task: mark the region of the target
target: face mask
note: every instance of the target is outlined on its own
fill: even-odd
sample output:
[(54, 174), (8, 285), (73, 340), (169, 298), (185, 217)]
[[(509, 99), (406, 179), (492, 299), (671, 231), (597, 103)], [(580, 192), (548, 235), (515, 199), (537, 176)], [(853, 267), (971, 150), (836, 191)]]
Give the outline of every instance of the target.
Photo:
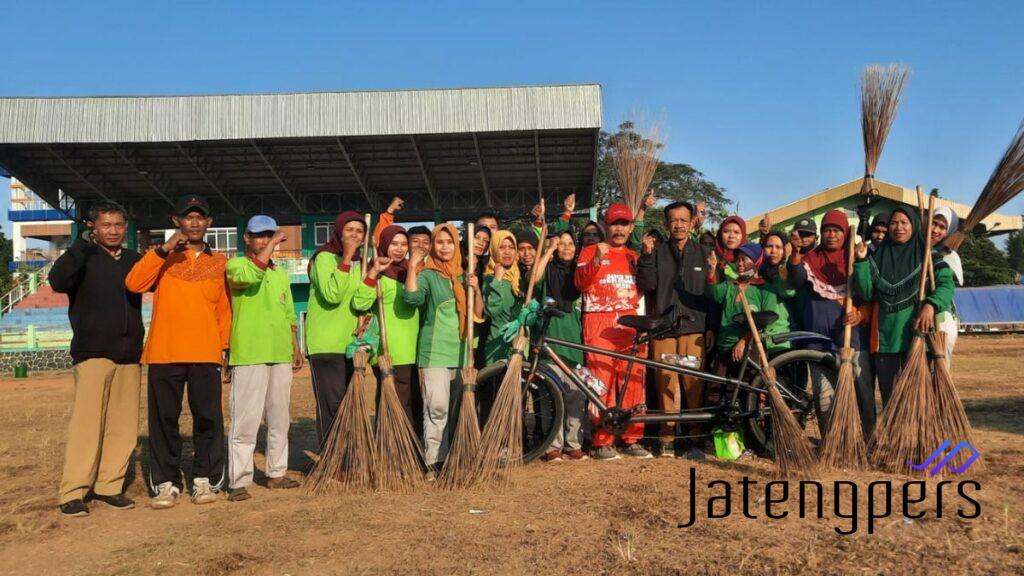
[(594, 244), (600, 243), (600, 238), (599, 234), (592, 232), (584, 232), (581, 238), (581, 242), (583, 246), (588, 246)]
[(739, 279), (744, 281), (748, 281), (754, 277), (755, 271), (752, 267), (751, 269), (739, 273)]

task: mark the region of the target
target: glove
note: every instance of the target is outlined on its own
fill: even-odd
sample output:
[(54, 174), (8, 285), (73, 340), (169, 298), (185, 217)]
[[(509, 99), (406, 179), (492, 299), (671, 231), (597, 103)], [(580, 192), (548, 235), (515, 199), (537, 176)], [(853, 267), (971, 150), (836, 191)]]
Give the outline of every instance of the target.
[(499, 333), (505, 342), (510, 343), (515, 339), (521, 327), (527, 326), (532, 326), (536, 321), (537, 315), (536, 313), (539, 308), (539, 303), (536, 301), (532, 301), (527, 305), (522, 307), (517, 318), (507, 323), (499, 328)]

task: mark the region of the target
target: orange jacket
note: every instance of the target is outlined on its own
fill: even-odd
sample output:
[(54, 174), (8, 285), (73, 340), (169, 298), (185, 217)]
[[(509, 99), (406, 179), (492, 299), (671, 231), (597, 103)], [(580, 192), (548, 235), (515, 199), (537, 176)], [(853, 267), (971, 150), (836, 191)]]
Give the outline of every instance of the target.
[(128, 290), (138, 293), (154, 291), (151, 323), (141, 362), (147, 364), (190, 363), (220, 363), (223, 350), (228, 348), (231, 324), (231, 309), (225, 274), (226, 257), (212, 252), (208, 247), (197, 254), (188, 249), (164, 254), (162, 248), (150, 251), (134, 265), (124, 281)]

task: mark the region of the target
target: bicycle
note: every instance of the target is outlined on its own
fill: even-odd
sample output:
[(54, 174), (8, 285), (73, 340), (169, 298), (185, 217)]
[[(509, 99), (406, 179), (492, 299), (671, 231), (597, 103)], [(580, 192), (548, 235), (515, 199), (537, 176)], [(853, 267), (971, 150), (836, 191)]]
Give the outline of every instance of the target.
[[(599, 425), (609, 432), (619, 436), (632, 423), (694, 423), (733, 429), (745, 426), (754, 445), (759, 451), (770, 454), (772, 450), (769, 406), (760, 367), (747, 346), (738, 377), (730, 377), (636, 356), (642, 344), (671, 335), (678, 321), (686, 317), (670, 312), (662, 316), (622, 316), (617, 322), (636, 331), (631, 354), (597, 348), (547, 336), (547, 329), (551, 318), (565, 314), (550, 302), (538, 311), (537, 321), (530, 335), (530, 358), (522, 367), (523, 409), (523, 462), (528, 463), (543, 454), (554, 439), (563, 422), (564, 410), (563, 393), (567, 385), (552, 367), (557, 367), (586, 397), (599, 417)], [(618, 405), (632, 368), (636, 363), (717, 384), (725, 387), (716, 405), (670, 412), (649, 410), (643, 405), (628, 410)], [(838, 359), (834, 353), (802, 349), (785, 352), (769, 361), (775, 369), (779, 389), (801, 426), (805, 428), (814, 417), (813, 397), (810, 377), (812, 369), (822, 370), (830, 382), (837, 381)], [(608, 406), (601, 400), (601, 395), (554, 352), (551, 344), (627, 361), (626, 378), (616, 389), (616, 405)], [(508, 362), (504, 360), (481, 369), (477, 381), (477, 406), (482, 428), (489, 414), (489, 402), (504, 377)], [(778, 318), (773, 312), (754, 312), (755, 324), (765, 342), (777, 346), (787, 342), (811, 341), (831, 344), (830, 338), (813, 332), (797, 331), (765, 336), (762, 330)], [(735, 320), (747, 324), (741, 313)]]

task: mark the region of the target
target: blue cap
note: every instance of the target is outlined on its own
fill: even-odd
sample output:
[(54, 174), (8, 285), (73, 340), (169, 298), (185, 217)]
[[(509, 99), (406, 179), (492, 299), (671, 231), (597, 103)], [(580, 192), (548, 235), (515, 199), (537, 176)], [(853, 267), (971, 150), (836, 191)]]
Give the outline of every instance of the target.
[(246, 233), (255, 234), (265, 232), (276, 232), (278, 228), (276, 221), (271, 217), (264, 215), (256, 215), (249, 220), (246, 227)]
[(762, 247), (758, 244), (753, 243), (749, 243), (737, 248), (737, 251), (749, 257), (754, 262), (755, 266), (760, 266), (763, 253)]

